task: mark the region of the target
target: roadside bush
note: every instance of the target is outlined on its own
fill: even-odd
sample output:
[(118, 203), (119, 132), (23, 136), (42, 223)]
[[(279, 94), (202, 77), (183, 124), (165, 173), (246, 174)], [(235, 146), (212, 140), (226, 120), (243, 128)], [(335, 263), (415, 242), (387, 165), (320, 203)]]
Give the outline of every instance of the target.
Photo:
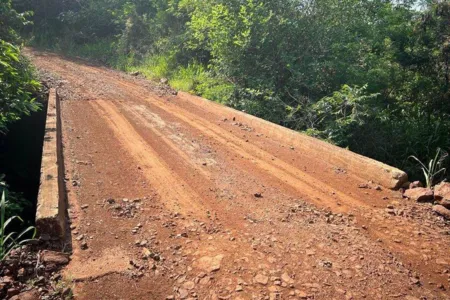
[(40, 84), (35, 78), (32, 67), (26, 59), (20, 55), (19, 49), (10, 43), (0, 40), (0, 124), (0, 133), (5, 133), (7, 130), (7, 123), (18, 120), (23, 114), (27, 115), (34, 111), (36, 111), (40, 108), (40, 104), (36, 102), (32, 95), (39, 90)]
[(162, 78), (169, 78), (173, 69), (175, 65), (172, 55), (164, 55), (160, 54), (162, 55), (147, 56), (141, 61), (136, 61), (132, 58), (131, 66), (126, 67), (126, 71), (131, 72), (138, 71), (149, 79), (158, 80)]
[(17, 44), (21, 44), (17, 33), (17, 29), (27, 24), (26, 16), (30, 13), (19, 14), (12, 8), (11, 1), (7, 0), (0, 3), (0, 134), (7, 132), (7, 124), (17, 120), (21, 117), (39, 109), (39, 105), (32, 96), (34, 92), (38, 91), (40, 87), (40, 83), (35, 78), (33, 69), (27, 59), (20, 54), (20, 50)]

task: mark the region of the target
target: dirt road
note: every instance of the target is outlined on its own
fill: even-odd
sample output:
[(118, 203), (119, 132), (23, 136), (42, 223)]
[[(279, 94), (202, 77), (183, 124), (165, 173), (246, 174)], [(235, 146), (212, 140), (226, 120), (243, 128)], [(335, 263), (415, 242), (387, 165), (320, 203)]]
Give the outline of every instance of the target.
[(65, 271), (66, 280), (75, 282), (76, 299), (406, 299), (449, 299), (450, 226), (430, 211), (428, 204), (419, 204), (403, 199), (400, 193), (369, 181), (350, 163), (348, 168), (339, 165), (339, 158), (310, 150), (264, 123), (184, 93), (173, 95), (169, 89), (129, 75), (48, 54), (28, 51), (35, 65), (47, 74), (49, 85), (57, 86), (62, 100), (64, 154), (71, 224), (72, 261)]

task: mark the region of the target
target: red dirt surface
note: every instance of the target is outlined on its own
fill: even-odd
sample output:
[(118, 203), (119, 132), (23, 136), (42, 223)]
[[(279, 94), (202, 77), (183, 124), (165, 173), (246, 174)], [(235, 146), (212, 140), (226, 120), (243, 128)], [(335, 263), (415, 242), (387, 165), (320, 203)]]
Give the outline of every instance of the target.
[(281, 136), (254, 122), (250, 126), (242, 116), (220, 106), (183, 93), (174, 96), (169, 89), (129, 75), (50, 54), (28, 50), (28, 54), (36, 66), (59, 88), (62, 110), (64, 153), (73, 249), (72, 261), (65, 271), (65, 278), (74, 282), (76, 299), (433, 299), (449, 299), (450, 241), (450, 225), (432, 212), (429, 204), (419, 204), (403, 199), (401, 194), (364, 181), (353, 171), (334, 164), (313, 152), (300, 151)]

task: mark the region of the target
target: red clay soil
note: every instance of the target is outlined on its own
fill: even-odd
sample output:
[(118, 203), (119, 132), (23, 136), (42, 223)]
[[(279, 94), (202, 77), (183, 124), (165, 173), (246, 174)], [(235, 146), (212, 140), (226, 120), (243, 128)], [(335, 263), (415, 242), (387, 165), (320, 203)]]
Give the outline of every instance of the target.
[(249, 126), (241, 116), (216, 104), (205, 105), (205, 101), (184, 93), (173, 95), (169, 89), (129, 75), (50, 54), (28, 50), (28, 54), (37, 67), (57, 85), (62, 101), (63, 139), (73, 250), (72, 260), (64, 272), (66, 280), (75, 282), (75, 299), (419, 299), (450, 299), (450, 226), (443, 219), (433, 213), (429, 204), (419, 204), (402, 198), (401, 194), (364, 181), (345, 169), (312, 152), (299, 151), (284, 139), (256, 124)]

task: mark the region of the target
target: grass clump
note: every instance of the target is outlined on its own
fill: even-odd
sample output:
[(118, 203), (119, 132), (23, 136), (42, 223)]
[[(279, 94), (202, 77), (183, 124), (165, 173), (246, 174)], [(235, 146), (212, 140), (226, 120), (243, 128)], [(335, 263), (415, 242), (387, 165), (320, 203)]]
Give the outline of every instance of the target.
[[(6, 218), (6, 208), (7, 204), (6, 197), (6, 193), (7, 192), (3, 191), (0, 203), (0, 261), (3, 261), (9, 254), (13, 250), (33, 240), (36, 234), (36, 229), (34, 226), (30, 226), (21, 232), (20, 233), (12, 232), (8, 232), (7, 228), (13, 221), (17, 220), (23, 223), (23, 220), (18, 216), (13, 216), (7, 219)], [(26, 239), (26, 237), (31, 235), (31, 238)]]

